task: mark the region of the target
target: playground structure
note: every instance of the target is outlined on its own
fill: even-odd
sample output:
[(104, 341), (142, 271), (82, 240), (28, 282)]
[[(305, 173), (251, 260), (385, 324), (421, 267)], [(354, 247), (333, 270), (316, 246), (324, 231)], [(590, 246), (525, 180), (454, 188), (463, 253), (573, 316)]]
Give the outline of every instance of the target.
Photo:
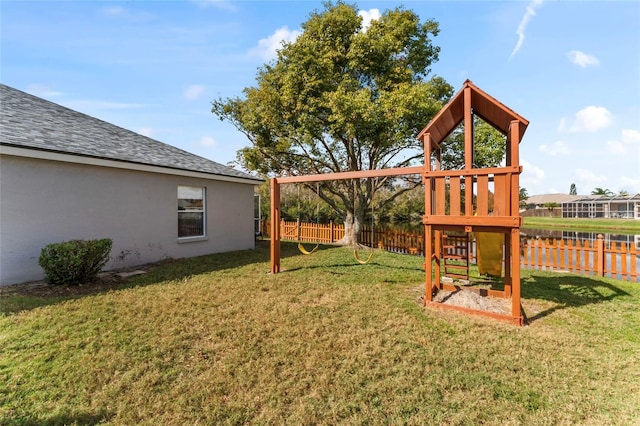
[[(317, 182), (332, 180), (369, 178), (421, 174), (425, 189), (425, 212), (423, 219), (425, 238), (425, 306), (436, 306), (489, 316), (521, 325), (525, 322), (520, 301), (520, 228), (522, 221), (519, 215), (519, 176), (522, 170), (519, 164), (519, 145), (529, 122), (467, 80), (456, 94), (417, 136), (424, 146), (424, 165), (420, 166), (271, 178), (271, 240), (270, 244), (271, 273), (280, 273), (280, 184)], [(454, 306), (434, 301), (434, 295), (439, 291), (460, 291), (462, 286), (453, 282), (443, 283), (442, 274), (447, 273), (446, 260), (450, 252), (443, 242), (446, 232), (462, 233), (467, 236), (471, 233), (503, 234), (504, 238), (492, 240), (501, 242), (504, 259), (500, 258), (500, 263), (504, 262), (504, 290), (471, 288), (482, 296), (511, 298), (511, 315)], [(506, 136), (506, 158), (504, 167), (474, 168), (474, 115), (482, 119)], [(464, 127), (464, 168), (459, 170), (442, 170), (441, 148), (444, 141), (461, 123)], [(497, 247), (488, 247), (489, 253), (496, 253)]]

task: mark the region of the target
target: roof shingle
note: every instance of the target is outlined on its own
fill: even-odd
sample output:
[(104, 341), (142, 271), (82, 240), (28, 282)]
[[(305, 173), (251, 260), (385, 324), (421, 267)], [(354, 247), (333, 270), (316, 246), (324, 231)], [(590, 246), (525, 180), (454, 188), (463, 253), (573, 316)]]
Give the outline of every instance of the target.
[(261, 180), (245, 173), (112, 124), (7, 86), (0, 83), (0, 144), (53, 152), (134, 163), (243, 179)]

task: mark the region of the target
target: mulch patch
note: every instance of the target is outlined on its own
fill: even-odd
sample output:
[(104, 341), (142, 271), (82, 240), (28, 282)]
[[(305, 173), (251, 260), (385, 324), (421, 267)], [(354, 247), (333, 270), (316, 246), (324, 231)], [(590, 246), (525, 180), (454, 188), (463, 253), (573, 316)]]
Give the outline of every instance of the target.
[(127, 280), (115, 273), (100, 273), (95, 280), (78, 285), (72, 285), (68, 286), (62, 285), (53, 285), (49, 284), (44, 281), (37, 281), (12, 285), (3, 287), (0, 287), (0, 296), (5, 295), (19, 295), (48, 298), (49, 297), (69, 297), (106, 292), (113, 289), (117, 289), (126, 286)]

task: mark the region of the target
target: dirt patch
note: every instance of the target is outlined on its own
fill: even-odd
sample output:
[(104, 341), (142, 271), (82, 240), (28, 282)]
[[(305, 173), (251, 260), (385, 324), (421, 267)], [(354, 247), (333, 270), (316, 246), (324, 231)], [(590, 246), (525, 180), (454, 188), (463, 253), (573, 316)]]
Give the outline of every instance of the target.
[[(433, 297), (433, 301), (446, 305), (452, 305), (476, 310), (509, 315), (511, 314), (511, 299), (507, 299), (488, 296), (482, 296), (475, 291), (462, 289), (454, 291), (439, 290), (437, 294)], [(419, 294), (417, 300), (422, 306), (424, 303), (424, 286), (415, 287), (415, 292)]]
[(511, 315), (511, 299), (506, 299), (487, 296), (482, 296), (476, 292), (468, 290), (449, 291), (439, 290), (433, 300), (436, 302), (482, 311), (508, 315)]

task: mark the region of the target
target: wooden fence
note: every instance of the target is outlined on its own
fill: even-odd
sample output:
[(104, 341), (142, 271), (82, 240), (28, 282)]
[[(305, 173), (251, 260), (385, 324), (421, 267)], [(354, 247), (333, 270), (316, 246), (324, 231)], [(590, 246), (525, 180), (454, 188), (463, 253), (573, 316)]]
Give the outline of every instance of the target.
[[(581, 241), (527, 238), (522, 238), (521, 266), (525, 269), (556, 271), (566, 271), (578, 274), (604, 276), (635, 282), (640, 280), (640, 275), (638, 271), (640, 251), (633, 243), (615, 242), (605, 242), (600, 235), (597, 240), (590, 243), (588, 240)], [(372, 234), (370, 226), (365, 226), (359, 236), (359, 242), (364, 245), (378, 248), (393, 252), (424, 256), (424, 235), (420, 233), (375, 227)], [(325, 244), (335, 243), (344, 236), (344, 225), (331, 223), (321, 224), (301, 222), (299, 227), (296, 221), (282, 221), (280, 231), (282, 240), (298, 241)], [(476, 263), (475, 242), (471, 241), (469, 257), (470, 263)], [(267, 222), (263, 220), (262, 235), (268, 237), (270, 228)], [(452, 240), (464, 237), (450, 236)]]

